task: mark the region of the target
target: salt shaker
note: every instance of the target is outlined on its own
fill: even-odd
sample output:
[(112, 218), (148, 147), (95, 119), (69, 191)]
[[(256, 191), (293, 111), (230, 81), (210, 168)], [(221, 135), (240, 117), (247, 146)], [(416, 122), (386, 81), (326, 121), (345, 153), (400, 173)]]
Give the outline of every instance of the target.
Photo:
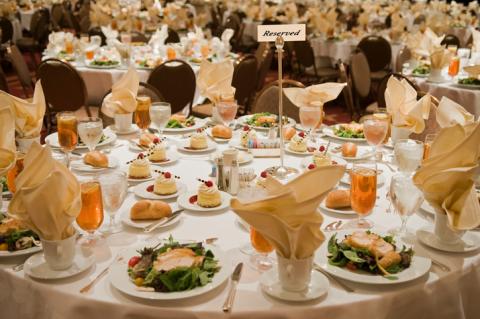
[(233, 159), (231, 163), (229, 175), (229, 185), (228, 192), (232, 195), (237, 195), (239, 188), (239, 167), (237, 159)]
[(217, 186), (219, 190), (225, 190), (224, 175), (224, 168), (223, 159), (224, 158), (220, 157), (215, 160), (216, 168), (216, 178)]

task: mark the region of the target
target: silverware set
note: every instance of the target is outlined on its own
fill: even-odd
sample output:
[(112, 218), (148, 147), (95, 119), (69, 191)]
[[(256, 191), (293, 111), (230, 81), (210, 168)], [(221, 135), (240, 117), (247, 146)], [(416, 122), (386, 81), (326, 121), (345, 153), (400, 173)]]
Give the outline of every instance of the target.
[(232, 308), (236, 293), (238, 284), (240, 280), (242, 272), (243, 267), (243, 263), (239, 263), (235, 268), (231, 276), (231, 285), (229, 291), (229, 292), (225, 301), (222, 308), (223, 312), (230, 312)]
[(163, 225), (164, 225), (173, 220), (179, 217), (180, 215), (184, 210), (185, 209), (180, 209), (174, 212), (173, 212), (171, 216), (162, 218), (159, 220), (152, 223), (148, 225), (143, 228), (143, 232), (148, 233)]

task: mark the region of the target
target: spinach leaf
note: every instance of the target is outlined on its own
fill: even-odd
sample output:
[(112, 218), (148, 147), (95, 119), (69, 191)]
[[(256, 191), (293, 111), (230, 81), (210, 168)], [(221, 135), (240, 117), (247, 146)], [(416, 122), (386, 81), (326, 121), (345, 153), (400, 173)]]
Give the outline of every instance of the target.
[(355, 263), (362, 263), (366, 261), (358, 256), (356, 252), (352, 250), (344, 250), (346, 251), (342, 251), (342, 252), (346, 258), (347, 258), (351, 261)]

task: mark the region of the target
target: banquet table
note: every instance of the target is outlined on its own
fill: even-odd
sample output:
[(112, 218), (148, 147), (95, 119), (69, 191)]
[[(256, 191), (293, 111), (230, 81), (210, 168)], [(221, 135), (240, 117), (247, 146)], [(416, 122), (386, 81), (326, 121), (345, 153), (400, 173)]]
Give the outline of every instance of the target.
[[(179, 223), (146, 235), (140, 231), (125, 226), (122, 233), (106, 238), (106, 245), (95, 248), (96, 265), (85, 272), (68, 279), (53, 281), (39, 281), (29, 278), (23, 271), (13, 272), (11, 267), (25, 259), (19, 258), (0, 258), (0, 306), (2, 318), (81, 318), (100, 319), (107, 315), (113, 318), (270, 318), (391, 318), (432, 318), (441, 319), (464, 318), (478, 318), (480, 306), (477, 299), (480, 292), (480, 259), (476, 252), (464, 254), (453, 254), (436, 251), (420, 244), (413, 237), (408, 240), (418, 256), (430, 256), (451, 267), (452, 271), (446, 274), (433, 265), (430, 272), (410, 283), (379, 286), (348, 283), (357, 290), (350, 294), (332, 281), (327, 295), (317, 300), (300, 303), (283, 302), (268, 296), (262, 292), (259, 283), (260, 273), (247, 265), (249, 257), (238, 250), (249, 241), (249, 234), (232, 211), (227, 209), (216, 213), (198, 213), (186, 211)], [(217, 246), (228, 253), (231, 258), (231, 265), (222, 265), (232, 269), (240, 261), (245, 263), (232, 312), (228, 315), (222, 312), (221, 307), (227, 295), (228, 287), (226, 283), (205, 295), (185, 300), (165, 301), (144, 300), (127, 296), (112, 286), (107, 276), (103, 277), (89, 294), (80, 294), (79, 290), (110, 264), (118, 252), (126, 247), (139, 246), (166, 238), (171, 234), (174, 238), (201, 240), (212, 237), (218, 237)], [(211, 163), (207, 160), (208, 156), (182, 154), (179, 161), (165, 169), (179, 175), (190, 191), (194, 191), (198, 184), (196, 178), (206, 179), (211, 170)], [(380, 168), (386, 175), (386, 183), (379, 188), (377, 202), (370, 220), (374, 221), (376, 229), (388, 230), (400, 224), (400, 219), (397, 215), (387, 212), (388, 202), (386, 195), (391, 174), (387, 166), (380, 164)], [(115, 148), (111, 148), (111, 155), (117, 157), (122, 164), (136, 156), (131, 152), (126, 139), (136, 135), (118, 137)], [(432, 223), (432, 216), (419, 210), (407, 223), (412, 232)], [(245, 167), (254, 168), (257, 174), (273, 164), (278, 164), (278, 159), (266, 158), (256, 158)], [(117, 214), (128, 214), (130, 208), (137, 198), (130, 192), (125, 202)], [(301, 169), (301, 157), (287, 154), (285, 158), (286, 165)], [(324, 225), (345, 216), (324, 213)], [(168, 141), (173, 149), (182, 139), (178, 136), (169, 136)], [(225, 144), (218, 144), (217, 149), (222, 150), (229, 147)], [(79, 179), (92, 178), (79, 175)], [(327, 238), (333, 233), (326, 233)]]

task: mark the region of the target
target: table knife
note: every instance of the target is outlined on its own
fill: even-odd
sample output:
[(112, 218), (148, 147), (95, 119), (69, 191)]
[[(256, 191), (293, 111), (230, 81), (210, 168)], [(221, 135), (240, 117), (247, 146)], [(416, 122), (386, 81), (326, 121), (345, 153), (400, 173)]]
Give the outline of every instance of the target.
[(241, 276), (243, 265), (243, 263), (239, 263), (235, 268), (232, 274), (231, 278), (232, 284), (229, 291), (227, 298), (223, 306), (223, 311), (225, 312), (229, 312), (231, 311), (236, 292), (238, 283), (239, 283)]
[(174, 212), (173, 212), (171, 216), (162, 218), (160, 220), (156, 221), (151, 224), (148, 225), (143, 228), (143, 231), (147, 233), (152, 231), (158, 227), (165, 224), (170, 221), (178, 217), (180, 214), (185, 209), (180, 209)]

